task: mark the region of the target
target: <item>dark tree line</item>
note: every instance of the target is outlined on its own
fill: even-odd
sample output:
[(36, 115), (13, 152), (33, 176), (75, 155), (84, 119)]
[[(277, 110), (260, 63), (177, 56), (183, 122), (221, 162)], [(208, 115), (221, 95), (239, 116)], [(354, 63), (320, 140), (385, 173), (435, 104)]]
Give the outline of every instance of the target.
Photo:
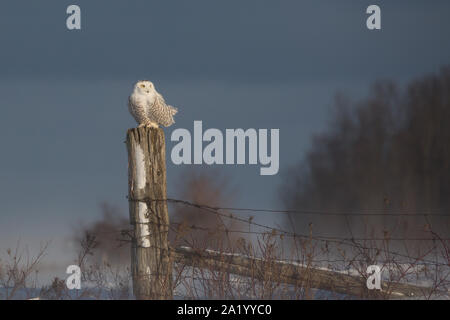
[[(302, 162), (290, 168), (286, 176), (286, 182), (281, 188), (282, 201), (288, 209), (299, 209), (340, 212), (383, 212), (383, 217), (364, 221), (358, 217), (336, 217), (293, 215), (294, 227), (303, 230), (311, 222), (324, 232), (349, 232), (353, 229), (361, 232), (363, 226), (372, 229), (392, 230), (401, 226), (409, 229), (409, 233), (420, 234), (424, 228), (439, 228), (449, 223), (450, 213), (450, 67), (442, 69), (438, 74), (428, 75), (412, 81), (404, 89), (389, 81), (378, 82), (374, 85), (368, 97), (362, 101), (354, 102), (341, 95), (336, 98), (335, 111), (328, 129), (314, 138), (311, 148)], [(449, 216), (435, 219), (431, 222), (418, 215), (416, 219), (398, 219), (391, 214), (402, 211), (413, 213), (425, 212), (432, 213), (439, 212)]]

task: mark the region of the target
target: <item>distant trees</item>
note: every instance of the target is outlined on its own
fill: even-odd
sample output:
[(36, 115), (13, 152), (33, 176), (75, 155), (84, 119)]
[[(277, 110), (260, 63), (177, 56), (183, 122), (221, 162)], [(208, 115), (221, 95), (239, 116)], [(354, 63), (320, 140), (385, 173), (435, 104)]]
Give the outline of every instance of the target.
[[(227, 233), (226, 230), (240, 230), (241, 226), (240, 224), (215, 214), (210, 211), (190, 206), (173, 204), (169, 209), (171, 222), (178, 231), (179, 235), (183, 235), (183, 242), (198, 247), (220, 248), (227, 247), (243, 235), (236, 233)], [(205, 205), (213, 207), (228, 207), (232, 205), (236, 198), (236, 194), (228, 179), (215, 169), (207, 168), (203, 170), (199, 169), (194, 169), (186, 170), (180, 179), (183, 183), (180, 186), (178, 192), (180, 199), (186, 200), (192, 203)], [(175, 240), (175, 234), (173, 234), (172, 240)]]
[(129, 243), (122, 242), (127, 239), (126, 233), (121, 235), (121, 231), (125, 231), (130, 229), (130, 225), (128, 217), (124, 214), (120, 208), (103, 202), (100, 207), (101, 211), (101, 217), (97, 220), (89, 224), (81, 226), (74, 231), (72, 238), (78, 250), (84, 254), (88, 254), (91, 261), (97, 263), (121, 264), (125, 263), (129, 263), (130, 259)]
[[(131, 236), (129, 219), (125, 212), (118, 208), (104, 202), (101, 206), (101, 217), (97, 220), (75, 230), (72, 238), (80, 252), (86, 252), (85, 247), (89, 246), (90, 261), (98, 263), (121, 264), (128, 264), (130, 260), (129, 241)], [(238, 239), (238, 234), (234, 233), (226, 234), (225, 229), (237, 229), (237, 224), (220, 218), (219, 216), (201, 209), (185, 205), (169, 203), (169, 212), (171, 224), (170, 237), (174, 244), (205, 246), (212, 248), (216, 248), (229, 245), (230, 241)], [(193, 203), (211, 206), (231, 206), (235, 198), (235, 194), (230, 185), (228, 179), (214, 170), (197, 170), (187, 169), (179, 178), (180, 182), (176, 191), (179, 198)], [(176, 237), (183, 234), (183, 241)]]
[[(371, 227), (376, 227), (388, 228), (398, 221), (389, 218), (390, 213), (401, 211), (416, 212), (439, 212), (448, 214), (442, 222), (449, 224), (450, 214), (450, 68), (446, 67), (437, 74), (429, 75), (413, 81), (403, 90), (391, 81), (378, 82), (374, 85), (369, 96), (362, 101), (354, 102), (341, 95), (336, 98), (336, 110), (328, 130), (314, 138), (311, 150), (307, 154), (304, 160), (288, 170), (286, 174), (286, 182), (281, 188), (281, 197), (286, 208), (327, 211), (355, 212), (384, 212), (385, 216), (377, 220), (371, 220)], [(296, 226), (303, 229), (307, 222), (321, 222), (324, 231), (335, 230), (348, 231), (349, 227), (357, 225), (355, 218), (293, 215), (293, 221)], [(414, 226), (414, 234), (421, 230)], [(425, 223), (422, 216), (420, 222)]]

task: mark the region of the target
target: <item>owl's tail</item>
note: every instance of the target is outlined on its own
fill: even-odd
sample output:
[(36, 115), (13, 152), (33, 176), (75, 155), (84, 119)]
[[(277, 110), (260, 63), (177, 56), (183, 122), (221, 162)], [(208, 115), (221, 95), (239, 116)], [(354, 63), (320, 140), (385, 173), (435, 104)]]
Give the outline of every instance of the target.
[(169, 106), (170, 112), (172, 116), (176, 114), (177, 114), (178, 110), (178, 108), (171, 106)]
[(175, 121), (173, 117), (178, 111), (178, 109), (172, 106), (168, 105), (165, 106), (166, 113), (166, 117), (164, 117), (165, 119), (160, 123), (164, 126), (167, 127), (175, 123)]

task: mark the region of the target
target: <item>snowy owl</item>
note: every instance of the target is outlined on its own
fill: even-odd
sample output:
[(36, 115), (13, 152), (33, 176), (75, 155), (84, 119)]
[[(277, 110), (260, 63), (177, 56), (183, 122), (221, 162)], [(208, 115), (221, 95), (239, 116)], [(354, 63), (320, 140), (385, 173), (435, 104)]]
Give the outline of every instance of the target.
[(130, 97), (129, 96), (128, 107), (130, 112), (139, 125), (139, 127), (146, 126), (157, 128), (159, 124), (167, 127), (171, 125), (175, 122), (173, 116), (178, 112), (177, 108), (167, 105), (162, 95), (157, 92), (152, 82), (145, 80), (139, 81), (135, 84), (134, 89)]

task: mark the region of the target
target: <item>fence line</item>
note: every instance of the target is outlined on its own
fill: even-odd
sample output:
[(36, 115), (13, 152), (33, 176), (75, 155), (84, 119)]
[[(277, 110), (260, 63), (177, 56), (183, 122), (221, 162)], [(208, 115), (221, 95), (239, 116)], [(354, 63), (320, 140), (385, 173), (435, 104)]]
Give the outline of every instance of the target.
[[(446, 239), (439, 238), (431, 229), (429, 218), (448, 215), (444, 213), (428, 211), (426, 212), (384, 209), (364, 210), (357, 212), (343, 212), (300, 210), (288, 210), (218, 207), (166, 197), (165, 139), (163, 130), (145, 127), (140, 127), (127, 130), (128, 170), (128, 194), (131, 230), (120, 230), (122, 237), (129, 237), (124, 241), (131, 241), (131, 265), (134, 295), (139, 299), (170, 299), (173, 295), (172, 279), (174, 262), (178, 264), (183, 263), (198, 269), (238, 274), (246, 277), (250, 276), (265, 282), (269, 279), (280, 279), (283, 283), (296, 284), (307, 280), (313, 287), (343, 293), (358, 295), (362, 290), (367, 293), (363, 277), (350, 276), (329, 269), (296, 263), (286, 263), (286, 261), (274, 260), (274, 256), (279, 255), (278, 244), (275, 239), (286, 237), (293, 238), (295, 246), (299, 246), (298, 239), (303, 241), (299, 244), (304, 251), (297, 251), (297, 257), (311, 258), (318, 244), (312, 241), (319, 241), (325, 243), (320, 250), (329, 253), (329, 243), (336, 244), (336, 253), (345, 258), (348, 248), (359, 257), (365, 257), (364, 263), (370, 264), (383, 258), (393, 265), (397, 264), (393, 257), (402, 257), (410, 260), (411, 266), (421, 261), (437, 267), (440, 262), (436, 255), (436, 261), (425, 259), (431, 254), (436, 254), (436, 249), (447, 248)], [(431, 241), (432, 245), (416, 257), (411, 257), (405, 245), (406, 254), (390, 251), (389, 241), (408, 241), (408, 238), (391, 238), (385, 233), (383, 238), (355, 238), (349, 224), (350, 237), (313, 236), (311, 227), (308, 235), (300, 234), (277, 227), (270, 226), (254, 221), (254, 217), (250, 216), (246, 219), (229, 212), (230, 211), (278, 213), (292, 215), (343, 216), (346, 220), (350, 216), (367, 216), (402, 217), (412, 218), (424, 217), (430, 227), (431, 238), (415, 238), (414, 241)], [(176, 233), (185, 244), (190, 242), (183, 234), (182, 224), (178, 230), (174, 230), (174, 224), (169, 222), (168, 203), (179, 204), (200, 210), (204, 213), (215, 215), (224, 227), (210, 228), (193, 225), (191, 229), (196, 230), (225, 232), (229, 241), (229, 232), (240, 232), (247, 234), (263, 235), (257, 243), (256, 249), (244, 247), (245, 255), (209, 250), (178, 247), (171, 247), (169, 241), (170, 230)], [(396, 284), (401, 296), (408, 296), (427, 289), (403, 284)], [(249, 225), (248, 230), (226, 229), (226, 218)], [(373, 241), (373, 247), (364, 245), (366, 241)], [(444, 255), (445, 262), (450, 255), (447, 251)], [(374, 241), (383, 241), (380, 249), (379, 244)], [(254, 258), (261, 254), (263, 258)], [(147, 281), (141, 281), (144, 276)]]
[[(253, 222), (253, 217), (246, 219), (237, 217), (231, 213), (227, 214), (220, 212), (221, 208), (214, 207), (210, 206), (193, 203), (185, 200), (173, 199), (170, 198), (166, 199), (153, 199), (146, 198), (142, 199), (129, 199), (129, 201), (144, 202), (163, 202), (163, 201), (186, 205), (197, 208), (216, 215), (222, 217), (235, 220), (269, 230), (270, 232), (276, 231), (287, 236), (302, 238), (308, 238), (311, 236), (302, 235), (276, 227), (264, 225), (260, 223)], [(384, 238), (358, 238), (354, 237), (348, 238), (335, 237), (319, 236), (315, 236), (316, 240), (331, 240), (329, 241), (338, 240), (346, 240), (350, 241), (355, 240), (393, 240), (388, 237)], [(411, 240), (415, 239), (416, 240), (450, 240), (450, 238), (411, 238)], [(395, 238), (398, 240), (410, 240), (407, 238)]]
[[(355, 243), (349, 243), (344, 240), (328, 240), (315, 237), (301, 236), (297, 235), (298, 239), (304, 237), (313, 240), (325, 242), (330, 242), (365, 250), (382, 252), (387, 254), (412, 260), (415, 262), (407, 261), (395, 261), (402, 264), (430, 266), (439, 266), (450, 267), (449, 263), (438, 262), (427, 259), (426, 258), (432, 250), (436, 249), (435, 245), (430, 251), (421, 257), (416, 257), (408, 255), (385, 249), (381, 249), (377, 247), (370, 247)], [(297, 262), (302, 262), (306, 261), (313, 263), (333, 263), (340, 262), (348, 264), (355, 262), (367, 263), (367, 259), (361, 260), (349, 258), (350, 259), (335, 259), (331, 260), (327, 259), (308, 259), (302, 260), (295, 260), (291, 259), (288, 261)], [(118, 231), (96, 232), (96, 234), (118, 234), (127, 236), (127, 239), (117, 239), (118, 241), (127, 243), (131, 242), (131, 236), (129, 232), (131, 230), (116, 230)], [(255, 234), (265, 234), (269, 235), (271, 233), (255, 232)], [(204, 228), (210, 231), (216, 231), (216, 229), (210, 229)], [(164, 249), (155, 246), (151, 246), (160, 249)], [(382, 263), (389, 263), (389, 259), (388, 261)], [(381, 261), (378, 258), (377, 261)]]
[[(300, 234), (275, 227), (264, 225), (260, 223), (253, 222), (253, 219), (245, 219), (237, 217), (232, 214), (226, 214), (219, 212), (214, 207), (192, 203), (188, 201), (168, 198), (169, 199), (129, 199), (129, 201), (145, 202), (158, 201), (166, 201), (181, 204), (188, 206), (197, 208), (222, 217), (235, 220), (261, 228), (268, 230), (267, 232), (244, 230), (238, 230), (215, 228), (210, 228), (193, 225), (186, 225), (187, 228), (206, 232), (219, 231), (226, 233), (238, 233), (260, 235), (284, 236), (296, 239), (314, 240), (317, 241), (353, 247), (364, 250), (373, 250), (400, 257), (413, 260), (417, 262), (422, 261), (424, 265), (434, 265), (447, 266), (450, 264), (444, 263), (440, 263), (426, 259), (425, 258), (429, 253), (421, 257), (415, 257), (378, 247), (369, 247), (356, 242), (359, 241), (431, 241), (435, 242), (440, 241), (449, 241), (450, 238), (440, 238), (433, 234), (436, 238), (374, 238), (366, 237), (362, 238), (354, 237), (337, 237), (309, 235)], [(97, 232), (97, 234), (116, 233), (128, 237), (131, 230), (118, 230), (116, 231)], [(147, 224), (156, 224), (162, 226), (161, 222), (144, 222)], [(172, 227), (176, 225), (183, 225), (179, 223), (171, 223), (167, 226)], [(126, 241), (130, 239), (117, 239), (121, 241)], [(435, 245), (430, 251), (437, 249)], [(177, 231), (172, 228), (172, 231), (177, 232)]]
[[(450, 214), (446, 213), (437, 212), (431, 211), (416, 211), (405, 209), (404, 210), (398, 209), (362, 209), (355, 211), (348, 212), (346, 211), (335, 212), (331, 211), (298, 210), (269, 209), (242, 208), (228, 207), (214, 207), (219, 210), (236, 211), (256, 212), (275, 213), (293, 214), (304, 215), (314, 215), (337, 216), (404, 216), (411, 216), (415, 217), (420, 216), (445, 216), (450, 217)], [(361, 211), (369, 211), (373, 213), (371, 213)]]
[[(268, 232), (258, 231), (238, 230), (228, 229), (214, 228), (204, 227), (193, 225), (184, 225), (189, 229), (202, 231), (207, 232), (218, 231), (226, 233), (240, 233), (244, 234), (265, 235), (282, 236), (315, 240), (328, 242), (345, 241), (412, 241), (450, 241), (450, 238), (405, 238), (393, 237), (377, 238), (345, 237), (323, 236), (322, 235), (316, 236), (312, 236), (301, 234), (296, 233), (288, 234), (283, 233), (290, 233), (287, 231), (282, 231), (284, 232), (279, 234)], [(123, 229), (119, 230), (94, 232), (97, 234), (120, 234), (131, 231), (130, 229)], [(184, 224), (175, 222), (168, 225), (177, 225), (181, 226)], [(160, 223), (155, 223), (153, 224), (161, 225)], [(267, 226), (268, 229), (272, 227)], [(153, 223), (149, 222), (148, 225)]]
[[(351, 258), (345, 259), (318, 259), (306, 258), (302, 260), (298, 259), (283, 259), (284, 262), (289, 263), (344, 263), (349, 266), (357, 262), (367, 264), (369, 260), (365, 259), (355, 259)], [(376, 260), (379, 264), (384, 265), (390, 264), (394, 262), (398, 265), (402, 264), (406, 265), (415, 266), (433, 266), (450, 267), (450, 265), (446, 263), (440, 263), (435, 261), (427, 260), (421, 260), (421, 258), (406, 256), (404, 256), (417, 261), (412, 262), (404, 261), (382, 261)], [(167, 252), (168, 249), (153, 245), (150, 245), (149, 248), (154, 248), (160, 250), (166, 250)], [(177, 250), (177, 248), (171, 247), (169, 250)], [(234, 253), (221, 252), (225, 255)], [(125, 242), (130, 243), (130, 240), (124, 240)], [(193, 250), (195, 249), (200, 250), (197, 248), (189, 248)], [(390, 252), (394, 255), (398, 254)], [(207, 251), (210, 249), (204, 249)]]
[[(450, 217), (450, 213), (436, 212), (433, 210), (416, 211), (407, 209), (362, 209), (354, 211), (338, 211), (293, 210), (275, 209), (253, 208), (224, 207), (195, 203), (185, 200), (172, 198), (160, 199), (147, 199), (128, 199), (131, 201), (147, 202), (158, 201), (156, 202), (163, 201), (174, 203), (183, 204), (199, 208), (207, 208), (219, 211), (221, 210), (232, 211), (262, 212), (273, 213), (283, 213), (288, 214), (292, 213), (297, 214), (310, 215), (355, 216), (405, 216), (409, 217), (426, 216), (428, 217), (433, 216), (443, 216)], [(373, 213), (365, 212), (365, 211), (370, 211)]]
[(288, 284), (296, 286), (306, 285), (312, 288), (316, 288), (349, 295), (359, 296), (363, 295), (375, 297), (379, 297), (383, 294), (400, 298), (425, 296), (433, 292), (433, 289), (410, 284), (388, 281), (382, 281), (382, 292), (370, 292), (366, 286), (366, 278), (360, 275), (351, 275), (347, 273), (335, 271), (327, 269), (315, 268), (309, 265), (301, 264), (295, 264), (284, 261), (278, 260), (267, 261), (261, 258), (246, 256), (238, 254), (225, 253), (213, 250), (197, 250), (187, 247), (179, 247), (174, 249), (175, 260), (180, 263), (196, 268), (203, 268), (217, 272), (224, 272), (252, 278), (262, 282), (269, 281)]

